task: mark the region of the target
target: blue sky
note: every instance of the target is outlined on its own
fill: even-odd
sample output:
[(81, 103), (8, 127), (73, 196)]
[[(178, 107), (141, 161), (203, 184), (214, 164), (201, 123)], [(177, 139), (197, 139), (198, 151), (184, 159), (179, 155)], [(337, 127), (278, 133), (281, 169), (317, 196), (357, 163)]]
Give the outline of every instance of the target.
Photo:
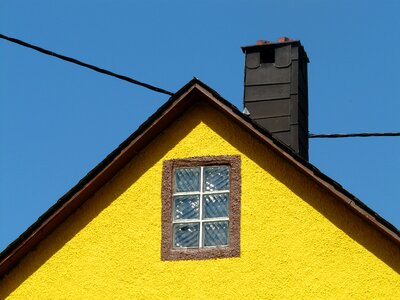
[[(175, 92), (195, 75), (241, 109), (243, 93), (243, 55), (239, 46), (253, 44), (259, 39), (275, 40), (282, 35), (301, 40), (309, 56), (309, 125), (311, 133), (335, 133), (400, 131), (398, 88), (400, 84), (400, 68), (399, 1), (143, 1), (11, 1), (1, 0), (0, 5), (0, 33), (8, 35)], [(43, 213), (116, 147), (169, 97), (33, 51), (0, 39), (0, 251), (16, 238)], [(310, 140), (310, 162), (334, 179), (391, 223), (400, 229), (400, 186), (398, 181), (400, 165), (400, 137)]]

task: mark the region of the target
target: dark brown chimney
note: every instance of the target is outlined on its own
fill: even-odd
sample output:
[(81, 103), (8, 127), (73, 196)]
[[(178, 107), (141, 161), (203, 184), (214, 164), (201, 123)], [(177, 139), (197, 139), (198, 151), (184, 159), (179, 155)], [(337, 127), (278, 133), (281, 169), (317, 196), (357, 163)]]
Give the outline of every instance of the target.
[(252, 119), (261, 126), (268, 130), (275, 137), (291, 148), (304, 159), (308, 160), (308, 96), (307, 69), (308, 57), (301, 43), (286, 37), (280, 37), (277, 43), (266, 41), (257, 41), (257, 45), (241, 47), (245, 55), (244, 106)]

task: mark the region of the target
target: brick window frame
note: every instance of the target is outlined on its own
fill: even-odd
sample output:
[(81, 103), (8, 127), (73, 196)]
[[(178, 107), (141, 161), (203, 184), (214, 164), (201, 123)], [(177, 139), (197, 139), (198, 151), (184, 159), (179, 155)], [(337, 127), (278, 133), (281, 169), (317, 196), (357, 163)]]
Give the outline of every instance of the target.
[[(235, 257), (240, 257), (240, 224), (241, 172), (241, 158), (237, 155), (232, 156), (210, 156), (168, 160), (163, 162), (162, 181), (162, 227), (161, 260), (196, 260), (216, 258)], [(228, 246), (196, 248), (173, 248), (173, 191), (174, 169), (181, 167), (217, 166), (220, 165), (230, 166), (230, 181), (229, 204), (229, 241)]]

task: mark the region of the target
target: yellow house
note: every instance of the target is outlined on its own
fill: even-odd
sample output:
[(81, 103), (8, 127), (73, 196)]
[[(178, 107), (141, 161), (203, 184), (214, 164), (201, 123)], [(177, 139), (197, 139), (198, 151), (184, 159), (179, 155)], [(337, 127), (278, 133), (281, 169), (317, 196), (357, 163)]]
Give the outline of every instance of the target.
[[(134, 133), (64, 196), (0, 255), (0, 299), (280, 299), (400, 299), (400, 235), (398, 231), (352, 195), (309, 163), (299, 150), (291, 148), (248, 116), (242, 113), (199, 80), (193, 79), (172, 97)], [(275, 49), (298, 45), (291, 41), (284, 41)], [(279, 64), (279, 52), (273, 62), (265, 60), (265, 64)], [(254, 53), (245, 47), (246, 55)], [(266, 44), (255, 48), (273, 47)]]

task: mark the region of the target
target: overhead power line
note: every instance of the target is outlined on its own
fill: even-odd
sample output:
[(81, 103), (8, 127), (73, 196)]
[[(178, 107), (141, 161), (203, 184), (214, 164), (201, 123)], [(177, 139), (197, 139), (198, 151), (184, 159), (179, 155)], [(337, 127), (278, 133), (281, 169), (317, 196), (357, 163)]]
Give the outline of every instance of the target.
[[(131, 83), (137, 85), (141, 86), (159, 93), (170, 95), (175, 95), (173, 93), (161, 88), (159, 88), (149, 84), (141, 82), (132, 78), (109, 71), (90, 64), (88, 64), (73, 58), (59, 54), (49, 50), (36, 46), (15, 38), (10, 37), (0, 34), (0, 38), (11, 42), (34, 50), (47, 55), (58, 58), (65, 61), (93, 70), (97, 72), (111, 76)], [(400, 136), (400, 132), (392, 132), (388, 133), (361, 133), (339, 134), (309, 134), (308, 137), (311, 138), (336, 138), (359, 137), (373, 137), (396, 136)]]
[(174, 95), (175, 94), (164, 89), (156, 87), (146, 83), (141, 82), (132, 78), (109, 71), (80, 61), (76, 59), (59, 54), (34, 45), (30, 44), (18, 39), (10, 37), (0, 34), (0, 38), (4, 39), (13, 43), (35, 50), (44, 54), (58, 58), (90, 69), (100, 73), (115, 77), (122, 80), (129, 82), (133, 84), (141, 86), (159, 93), (170, 95)]
[(340, 134), (309, 134), (309, 138), (338, 138), (357, 137), (375, 137), (394, 136), (400, 136), (400, 132), (391, 132), (389, 133), (360, 133)]

